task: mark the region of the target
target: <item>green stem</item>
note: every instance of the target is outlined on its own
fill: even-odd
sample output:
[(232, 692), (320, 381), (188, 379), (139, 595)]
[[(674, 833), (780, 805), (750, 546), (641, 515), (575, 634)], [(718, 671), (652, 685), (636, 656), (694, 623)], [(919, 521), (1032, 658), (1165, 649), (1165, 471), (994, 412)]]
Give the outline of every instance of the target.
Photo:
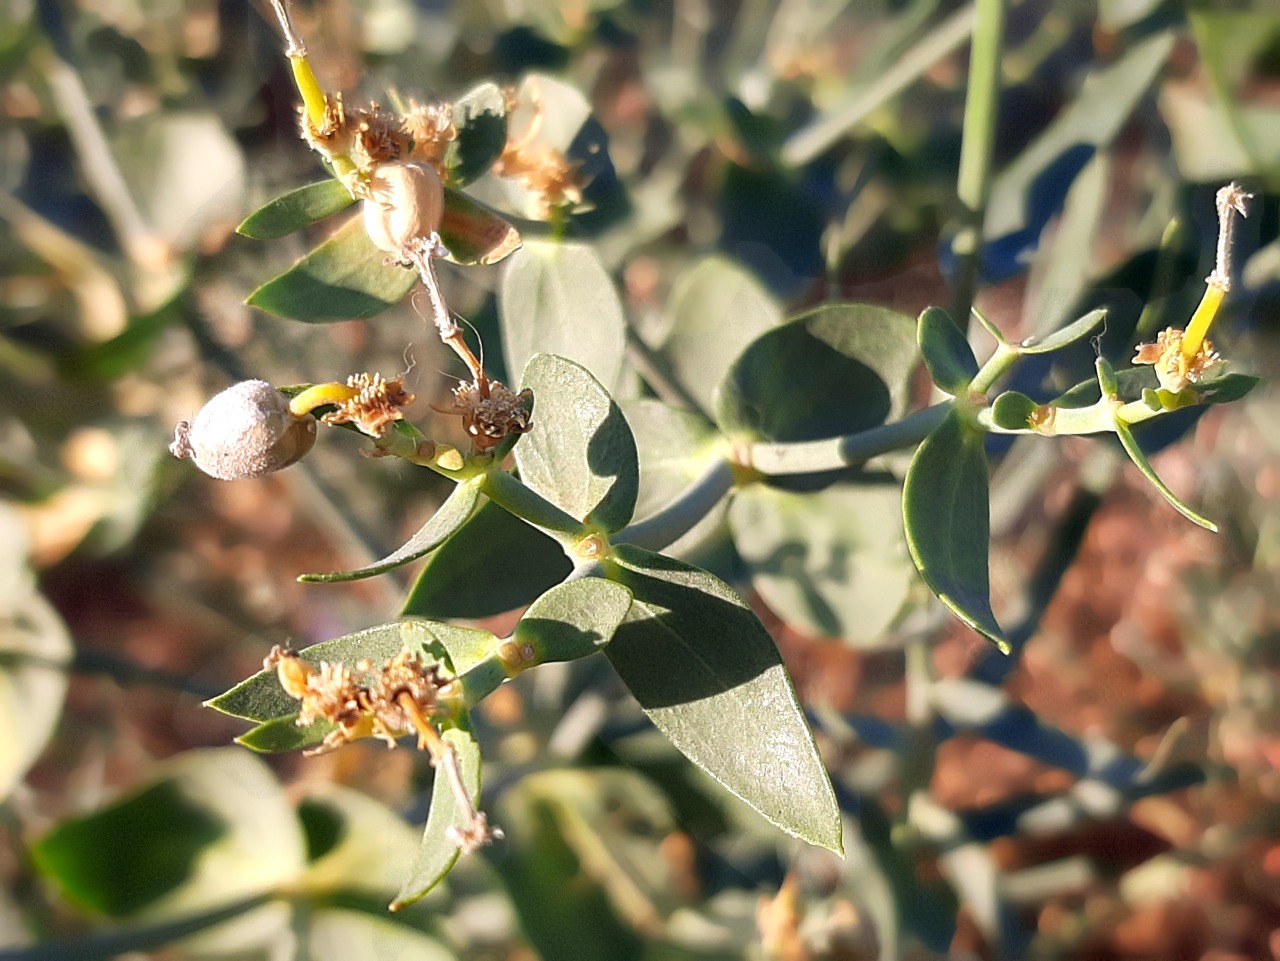
[(81, 939), (49, 942), (25, 948), (0, 950), (0, 961), (105, 961), (127, 953), (154, 950), (239, 916), (273, 899), (272, 894), (264, 894), (219, 907), (213, 910), (154, 925), (114, 931), (93, 935)]
[(672, 503), (641, 521), (630, 524), (611, 538), (614, 543), (626, 543), (659, 552), (672, 544), (701, 521), (732, 488), (735, 480), (734, 469), (728, 461), (717, 459), (706, 472), (686, 488)]
[(840, 437), (796, 443), (758, 443), (751, 446), (749, 454), (751, 468), (766, 476), (779, 476), (816, 473), (858, 465), (873, 457), (917, 444), (944, 420), (954, 405), (954, 401), (948, 400), (910, 415), (904, 419), (869, 430)]
[(481, 488), (484, 494), (500, 506), (551, 536), (564, 545), (572, 548), (591, 532), (584, 524), (532, 490), (511, 474), (500, 469), (487, 474)]
[(963, 330), (967, 327), (976, 289), (984, 221), (990, 192), (1001, 80), (1001, 63), (1005, 24), (1005, 0), (976, 0), (976, 21), (972, 42), (957, 190), (960, 206), (960, 227), (951, 246), (957, 259), (953, 296), (950, 315)]
[(985, 395), (999, 378), (1010, 369), (1020, 356), (1017, 348), (1004, 342), (999, 342), (995, 351), (982, 366), (970, 383), (969, 388), (972, 393)]

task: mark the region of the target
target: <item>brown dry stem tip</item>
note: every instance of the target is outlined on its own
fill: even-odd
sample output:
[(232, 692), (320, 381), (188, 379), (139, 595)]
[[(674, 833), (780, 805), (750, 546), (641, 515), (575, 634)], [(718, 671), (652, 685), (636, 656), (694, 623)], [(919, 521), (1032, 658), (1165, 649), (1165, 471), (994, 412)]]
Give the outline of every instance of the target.
[(477, 384), (463, 383), (453, 390), (455, 400), (449, 408), (436, 408), (443, 413), (461, 415), (464, 431), (471, 437), (475, 453), (487, 453), (513, 434), (525, 434), (532, 426), (527, 403), (532, 394), (527, 390), (516, 394), (500, 382), (495, 380)]
[(1220, 288), (1224, 293), (1230, 291), (1230, 254), (1233, 243), (1237, 216), (1247, 216), (1246, 202), (1254, 196), (1246, 191), (1237, 183), (1233, 182), (1217, 191), (1216, 206), (1219, 223), (1219, 232), (1217, 244), (1215, 269), (1206, 282)]

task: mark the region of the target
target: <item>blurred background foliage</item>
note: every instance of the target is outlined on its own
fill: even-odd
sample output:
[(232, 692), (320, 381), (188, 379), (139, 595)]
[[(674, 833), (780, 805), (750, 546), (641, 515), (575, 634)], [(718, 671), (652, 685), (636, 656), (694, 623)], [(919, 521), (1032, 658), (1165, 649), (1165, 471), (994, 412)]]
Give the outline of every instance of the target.
[[(435, 413), (458, 373), (410, 302), (370, 320), (318, 327), (265, 317), (242, 300), (330, 229), (264, 244), (232, 233), (244, 214), (320, 173), (300, 139), (287, 64), (265, 8), (222, 0), (10, 0), (0, 17), (0, 958), (85, 958), (142, 949), (166, 958), (1043, 958), (1280, 958), (1280, 437), (1274, 372), (1280, 290), (1280, 15), (1270, 1), (1027, 0), (1009, 5), (993, 192), (985, 227), (978, 306), (1011, 338), (1044, 333), (1096, 306), (1110, 311), (1102, 349), (1189, 317), (1213, 260), (1215, 189), (1239, 177), (1257, 194), (1237, 251), (1238, 285), (1214, 340), (1237, 367), (1265, 378), (1248, 400), (1184, 420), (1156, 465), (1222, 526), (1217, 538), (1177, 518), (1108, 444), (1031, 438), (994, 448), (992, 588), (1021, 655), (1005, 659), (945, 615), (908, 571), (892, 485), (800, 495), (757, 486), (711, 517), (681, 549), (740, 585), (773, 630), (811, 716), (847, 816), (845, 862), (788, 841), (695, 770), (646, 724), (601, 658), (543, 667), (495, 693), (477, 714), (486, 760), (486, 803), (509, 836), (503, 845), (467, 860), (419, 907), (387, 916), (430, 797), (430, 770), (410, 753), (361, 744), (321, 758), (260, 758), (226, 744), (241, 730), (199, 703), (255, 670), (273, 642), (300, 647), (387, 619), (409, 584), (403, 571), (341, 587), (294, 582), (297, 573), (353, 567), (389, 552), (428, 517), (446, 490), (418, 470), (363, 461), (352, 437), (336, 431), (304, 465), (256, 482), (210, 483), (164, 453), (173, 426), (229, 380), (262, 375), (280, 384), (407, 368), (427, 433), (447, 439), (457, 428)], [(932, 0), (484, 0), (330, 0), (293, 10), (325, 87), (365, 96), (455, 96), (484, 78), (515, 84), (535, 70), (554, 104), (585, 94), (592, 117), (561, 132), (593, 178), (569, 235), (592, 245), (623, 297), (629, 361), (616, 383), (643, 451), (697, 450), (702, 422), (657, 413), (635, 373), (680, 341), (749, 339), (790, 310), (841, 298), (916, 312), (946, 302), (972, 6)], [(451, 306), (481, 330), (491, 368), (528, 354), (499, 336), (500, 267), (442, 271)], [(494, 631), (512, 624), (510, 570), (436, 557), (464, 591), (491, 597)], [(643, 462), (652, 508), (690, 479), (660, 455)], [(721, 371), (676, 370), (698, 405)], [(518, 201), (481, 179), (476, 194), (519, 215)], [(814, 530), (855, 551), (819, 556)], [(873, 589), (850, 572), (878, 564)], [(592, 300), (572, 305), (590, 325)]]

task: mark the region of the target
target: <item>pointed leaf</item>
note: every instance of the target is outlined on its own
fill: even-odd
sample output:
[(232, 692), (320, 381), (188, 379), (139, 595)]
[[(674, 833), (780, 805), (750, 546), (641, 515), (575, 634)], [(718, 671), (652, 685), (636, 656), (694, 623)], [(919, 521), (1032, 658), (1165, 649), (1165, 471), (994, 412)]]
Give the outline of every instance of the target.
[(446, 188), (443, 214), (439, 233), (448, 253), (445, 259), (464, 266), (491, 265), (503, 260), (521, 246), (522, 240), (516, 228), (483, 204), (452, 188)]
[(605, 652), (652, 722), (694, 763), (788, 834), (840, 853), (842, 824), (833, 791), (791, 683), (773, 641), (756, 616), (726, 584), (703, 570), (629, 545), (616, 546), (607, 565), (608, 575), (633, 592), (632, 611)]
[(457, 137), (450, 144), (445, 157), (445, 164), (448, 170), (448, 184), (459, 187), (486, 173), (503, 151), (507, 140), (507, 106), (505, 94), (497, 84), (486, 81), (454, 101), (452, 113), (453, 122), (457, 130)]
[(901, 611), (914, 581), (914, 570), (903, 544), (901, 529), (901, 493), (895, 484), (841, 484), (816, 493), (799, 494), (756, 484), (739, 491), (730, 504), (728, 517), (736, 548), (751, 571), (752, 583), (768, 606), (789, 625), (816, 636), (838, 637), (858, 646), (872, 647), (885, 644), (884, 634)]
[(730, 367), (752, 340), (782, 322), (782, 309), (756, 278), (736, 263), (724, 257), (716, 256), (705, 259), (685, 271), (677, 278), (667, 303), (667, 335), (661, 350), (677, 379), (708, 414), (714, 411), (716, 392)]
[[(461, 846), (455, 839), (460, 831), (469, 825), (467, 814), (454, 793), (449, 779), (443, 771), (437, 771), (432, 787), (432, 797), (425, 830), (412, 871), (390, 907), (391, 911), (397, 911), (422, 898), (446, 876), (456, 862), (461, 852)], [(462, 726), (442, 731), (443, 739), (457, 754), (465, 790), (474, 805), (479, 806), (481, 798), (481, 758), (478, 744), (470, 730)]]
[(451, 538), (432, 554), (406, 600), (403, 613), (438, 619), (451, 618), (481, 619), (523, 607), (571, 574), (573, 567), (558, 543), (496, 504), (486, 501)]
[(631, 593), (620, 584), (598, 578), (587, 577), (558, 584), (532, 604), (516, 626), (513, 639), (518, 646), (530, 645), (535, 652), (533, 660), (537, 663), (571, 660), (589, 655), (609, 643), (631, 607)]
[(349, 571), (300, 575), (298, 580), (302, 582), (341, 582), (375, 576), (417, 560), (442, 544), (461, 527), (474, 512), (480, 496), (482, 477), (458, 485), (437, 511), (406, 543), (386, 557), (367, 566)]
[(507, 368), (511, 372), (522, 371), (536, 353), (558, 354), (584, 366), (608, 391), (614, 390), (619, 383), (625, 350), (625, 320), (616, 289), (592, 246), (541, 240), (530, 240), (508, 260), (499, 294), (499, 309)]
[(1196, 512), (1180, 500), (1157, 475), (1136, 440), (1129, 426), (1116, 419), (1115, 429), (1122, 445), (1132, 461), (1149, 481), (1173, 508), (1189, 520), (1206, 529), (1216, 533), (1218, 529), (1217, 525)]
[(295, 189), (271, 201), (244, 219), (235, 230), (242, 235), (255, 239), (266, 240), (284, 237), (349, 207), (355, 200), (342, 183), (331, 178)]
[(562, 357), (540, 353), (531, 360), (523, 373), (522, 386), (534, 394), (533, 427), (514, 448), (522, 482), (575, 518), (613, 533), (626, 525), (634, 512), (639, 482), (636, 444), (620, 409), (586, 369)]
[(919, 317), (917, 339), (925, 363), (936, 386), (950, 394), (957, 395), (967, 390), (969, 383), (978, 372), (979, 365), (965, 336), (942, 308), (929, 306)]
[(366, 233), (362, 218), (356, 217), (282, 274), (259, 287), (247, 298), (247, 303), (282, 317), (316, 323), (354, 319), (372, 316), (400, 302), (419, 280), (412, 269), (386, 263), (386, 255), (372, 244)]
[(954, 410), (919, 446), (908, 469), (903, 492), (903, 516), (909, 550), (918, 570), (932, 591), (966, 624), (988, 637), (1006, 654), (1010, 650), (990, 605), (988, 561), (990, 523), (989, 518), (988, 470), (982, 434), (966, 425)]
[(1085, 337), (1104, 321), (1108, 312), (1104, 309), (1096, 309), (1042, 339), (1025, 341), (1015, 347), (1019, 354), (1029, 355), (1049, 353), (1065, 347)]
[(817, 308), (763, 334), (752, 343), (730, 369), (720, 393), (717, 418), (724, 430), (772, 441), (802, 441), (837, 436), (876, 427), (905, 410), (909, 376), (918, 359), (915, 320), (883, 307), (861, 304), (837, 304)]

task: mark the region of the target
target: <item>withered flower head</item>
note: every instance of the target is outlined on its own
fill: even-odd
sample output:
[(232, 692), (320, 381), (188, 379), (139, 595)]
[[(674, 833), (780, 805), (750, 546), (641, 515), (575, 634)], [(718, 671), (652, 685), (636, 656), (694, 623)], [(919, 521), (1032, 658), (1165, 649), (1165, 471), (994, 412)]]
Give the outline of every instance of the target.
[[(558, 208), (567, 204), (581, 204), (587, 179), (580, 173), (581, 161), (570, 161), (562, 151), (539, 139), (544, 119), (543, 104), (535, 86), (532, 96), (533, 113), (527, 128), (523, 134), (511, 137), (493, 167), (493, 174), (518, 180), (537, 199), (542, 217), (548, 217)], [(507, 90), (508, 115), (517, 107), (517, 92)]]
[[(437, 712), (440, 690), (450, 681), (442, 675), (439, 664), (427, 664), (414, 652), (403, 650), (374, 673), (373, 681), (366, 690), (367, 708), (373, 719), (374, 735), (394, 746), (395, 738), (408, 733), (418, 732), (420, 740), (429, 735), (425, 730), (431, 716)], [(373, 665), (366, 662), (360, 665), (363, 670), (374, 671)]]
[(517, 395), (499, 381), (487, 381), (487, 393), (474, 383), (463, 383), (454, 389), (455, 402), (447, 412), (461, 414), (464, 431), (471, 437), (476, 453), (485, 453), (497, 446), (510, 435), (526, 433), (531, 427), (530, 415), (526, 405), (530, 393), (526, 390)]
[(357, 682), (353, 673), (345, 665), (323, 662), (317, 667), (303, 660), (295, 653), (276, 645), (263, 662), (266, 669), (275, 669), (281, 685), (288, 694), (301, 702), (297, 724), (301, 727), (308, 727), (319, 721), (326, 721), (334, 726), (315, 753), (331, 750), (372, 733), (373, 725), (365, 705), (365, 692)]
[(397, 160), (410, 149), (409, 139), (398, 116), (383, 109), (376, 101), (371, 101), (368, 107), (352, 111), (350, 123), (353, 130), (353, 141), (350, 152), (351, 158), (362, 171), (369, 172), (376, 169), (379, 165)]
[(326, 106), (323, 119), (318, 126), (312, 123), (305, 109), (301, 110), (300, 121), (302, 136), (314, 150), (327, 157), (348, 154), (353, 144), (352, 130), (347, 122), (344, 104), (340, 93), (326, 96)]
[(1221, 357), (1207, 338), (1202, 341), (1195, 354), (1187, 359), (1182, 350), (1184, 331), (1176, 328), (1168, 328), (1160, 332), (1155, 342), (1139, 345), (1133, 362), (1137, 364), (1150, 364), (1154, 366), (1161, 387), (1174, 393), (1202, 380), (1208, 372), (1223, 362)]
[(452, 106), (447, 103), (435, 103), (421, 104), (410, 98), (409, 107), (402, 120), (403, 129), (412, 142), (411, 159), (431, 164), (441, 173), (448, 144), (457, 138), (458, 132), (452, 120)]
[(379, 374), (362, 373), (348, 377), (347, 385), (359, 391), (355, 396), (339, 405), (337, 410), (324, 415), (321, 419), (325, 424), (334, 425), (352, 423), (362, 432), (373, 437), (381, 437), (385, 435), (393, 422), (403, 418), (402, 407), (409, 405), (415, 400), (415, 396), (404, 389), (403, 379), (398, 377), (388, 381)]

